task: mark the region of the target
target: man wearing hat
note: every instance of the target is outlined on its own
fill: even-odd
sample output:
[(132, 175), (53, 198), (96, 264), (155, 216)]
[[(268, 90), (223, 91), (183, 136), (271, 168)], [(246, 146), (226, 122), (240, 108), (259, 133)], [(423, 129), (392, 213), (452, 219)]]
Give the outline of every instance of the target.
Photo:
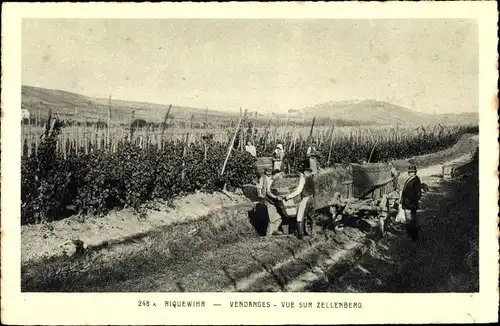
[(273, 159), (273, 170), (276, 171), (281, 171), (282, 169), (282, 164), (284, 157), (284, 148), (282, 144), (280, 143), (278, 143), (274, 152)]
[(311, 146), (310, 146), (307, 151), (306, 154), (307, 159), (306, 160), (306, 164), (305, 168), (310, 170), (313, 174), (317, 172), (318, 171), (318, 167), (317, 160), (318, 153), (315, 147)]
[(409, 166), (408, 171), (409, 177), (406, 181), (403, 187), (401, 195), (401, 202), (403, 210), (405, 215), (406, 229), (408, 235), (413, 241), (418, 240), (419, 237), (418, 232), (417, 210), (419, 209), (419, 202), (421, 198), (422, 194), (422, 184), (419, 177), (417, 175), (417, 167), (413, 164)]

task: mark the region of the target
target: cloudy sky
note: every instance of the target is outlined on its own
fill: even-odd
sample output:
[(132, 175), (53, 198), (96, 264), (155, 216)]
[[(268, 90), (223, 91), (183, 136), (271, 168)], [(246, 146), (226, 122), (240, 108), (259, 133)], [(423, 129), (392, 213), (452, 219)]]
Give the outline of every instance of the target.
[(237, 110), (241, 107), (262, 112), (283, 112), (328, 101), (374, 99), (385, 101), (423, 112), (442, 113), (477, 112), (478, 92), (478, 27), (472, 20), (325, 20), (190, 20), (182, 19), (144, 20), (78, 20), (30, 19), (22, 21), (22, 83), (26, 85), (65, 90), (91, 96), (140, 101)]

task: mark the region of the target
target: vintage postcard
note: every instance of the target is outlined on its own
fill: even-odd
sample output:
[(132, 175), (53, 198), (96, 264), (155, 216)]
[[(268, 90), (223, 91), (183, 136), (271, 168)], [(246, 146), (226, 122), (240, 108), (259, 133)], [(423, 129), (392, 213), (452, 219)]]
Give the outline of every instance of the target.
[(217, 3), (8, 3), (2, 5), (1, 273), (2, 323), (24, 325), (309, 324), (459, 323), (496, 322), (498, 317), (498, 100), (497, 9), (494, 1), (453, 2)]

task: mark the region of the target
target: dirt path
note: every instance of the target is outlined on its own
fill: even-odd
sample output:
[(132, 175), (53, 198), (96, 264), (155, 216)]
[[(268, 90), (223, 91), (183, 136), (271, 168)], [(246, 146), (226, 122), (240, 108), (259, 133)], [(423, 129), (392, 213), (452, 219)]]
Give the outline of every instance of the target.
[(427, 175), (422, 178), (432, 188), (422, 201), (422, 210), (419, 214), (421, 229), (421, 240), (414, 242), (408, 240), (401, 229), (392, 229), (388, 236), (368, 251), (348, 272), (329, 284), (318, 282), (309, 288), (313, 291), (346, 292), (468, 292), (479, 292), (478, 248), (479, 202), (477, 171), (461, 180), (446, 182), (438, 182), (431, 176)]
[[(247, 292), (298, 291), (366, 292), (447, 291), (446, 286), (450, 280), (450, 271), (467, 270), (463, 265), (464, 256), (470, 251), (470, 243), (477, 231), (477, 186), (470, 182), (478, 178), (460, 182), (442, 183), (437, 176), (441, 173), (442, 164), (419, 170), (419, 177), (430, 186), (430, 192), (424, 196), (422, 205), (425, 209), (421, 212), (423, 229), (423, 240), (416, 243), (409, 241), (400, 230), (391, 230), (386, 238), (376, 241), (357, 229), (347, 228), (336, 234), (330, 233), (319, 235), (313, 239), (299, 240), (292, 236), (259, 237), (249, 232), (233, 237), (223, 235), (192, 250), (186, 248), (174, 258), (159, 257), (129, 278), (98, 283), (74, 285), (73, 291), (119, 292), (192, 292), (243, 291)], [(471, 158), (467, 155), (453, 161), (462, 161)], [(403, 173), (400, 182), (404, 182), (406, 177)], [(468, 283), (462, 280), (460, 284)]]

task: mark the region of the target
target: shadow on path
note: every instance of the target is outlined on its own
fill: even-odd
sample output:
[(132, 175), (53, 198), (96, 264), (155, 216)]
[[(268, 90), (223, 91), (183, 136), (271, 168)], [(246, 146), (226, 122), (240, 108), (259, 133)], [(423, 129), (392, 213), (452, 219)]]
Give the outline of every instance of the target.
[(408, 239), (401, 225), (392, 226), (387, 237), (383, 239), (344, 274), (332, 280), (329, 284), (316, 284), (311, 287), (311, 291), (348, 292), (388, 292), (392, 293), (461, 292), (479, 292), (478, 248), (479, 194), (477, 167), (460, 180), (446, 181), (430, 187), (430, 192), (423, 197), (419, 217), (421, 240), (414, 242)]

